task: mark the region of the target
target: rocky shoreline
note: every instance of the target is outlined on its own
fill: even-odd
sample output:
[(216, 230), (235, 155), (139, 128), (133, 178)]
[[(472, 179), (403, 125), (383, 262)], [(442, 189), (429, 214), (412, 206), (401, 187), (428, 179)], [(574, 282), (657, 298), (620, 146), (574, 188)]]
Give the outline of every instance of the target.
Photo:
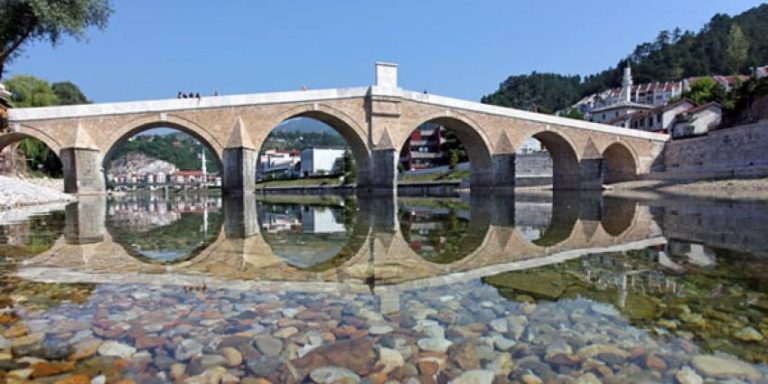
[(63, 193), (63, 180), (59, 179), (23, 179), (15, 177), (0, 176), (0, 210), (6, 210), (19, 207), (53, 203), (69, 202), (76, 200), (73, 196)]

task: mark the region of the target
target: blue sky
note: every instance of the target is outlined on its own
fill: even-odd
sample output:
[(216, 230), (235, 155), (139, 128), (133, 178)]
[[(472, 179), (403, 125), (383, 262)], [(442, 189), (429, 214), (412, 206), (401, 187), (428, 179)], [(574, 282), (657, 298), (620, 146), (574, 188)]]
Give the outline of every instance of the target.
[(373, 81), (374, 61), (382, 60), (400, 64), (400, 84), (405, 88), (472, 100), (494, 91), (507, 76), (535, 71), (585, 75), (607, 68), (631, 52), (638, 43), (653, 40), (661, 29), (700, 29), (716, 12), (736, 14), (758, 5), (759, 1), (729, 0), (647, 0), (640, 2), (609, 1), (419, 0), (230, 0), (226, 1), (178, 0), (114, 0), (115, 12), (106, 31), (90, 31), (88, 42), (65, 41), (54, 49), (42, 42), (28, 46), (24, 55), (7, 68), (6, 78), (16, 74), (30, 74), (54, 81), (70, 80), (79, 85), (90, 99), (101, 102), (172, 98), (180, 91), (226, 94), (297, 90), (304, 84), (311, 89), (370, 85)]

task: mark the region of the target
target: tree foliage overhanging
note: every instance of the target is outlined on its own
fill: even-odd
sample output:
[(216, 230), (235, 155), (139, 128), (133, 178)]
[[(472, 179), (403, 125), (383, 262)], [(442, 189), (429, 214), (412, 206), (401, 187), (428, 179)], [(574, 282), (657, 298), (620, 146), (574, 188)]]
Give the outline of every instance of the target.
[(105, 28), (112, 12), (112, 8), (109, 0), (2, 0), (0, 4), (0, 78), (2, 78), (5, 66), (14, 60), (22, 51), (25, 44), (37, 40), (46, 40), (55, 46), (63, 36), (71, 36), (78, 40), (82, 40), (85, 36), (85, 31), (90, 27)]
[(675, 30), (660, 32), (655, 41), (639, 44), (628, 57), (619, 61), (616, 66), (585, 77), (533, 72), (529, 75), (511, 76), (502, 83), (496, 92), (483, 97), (481, 101), (485, 103), (541, 112), (552, 112), (562, 110), (587, 95), (606, 89), (620, 86), (623, 69), (629, 61), (632, 67), (633, 76), (635, 83), (645, 83), (657, 81), (674, 81), (689, 77), (722, 74), (749, 73), (750, 68), (768, 64), (768, 4), (763, 4), (733, 17), (723, 14), (716, 14), (699, 32)]

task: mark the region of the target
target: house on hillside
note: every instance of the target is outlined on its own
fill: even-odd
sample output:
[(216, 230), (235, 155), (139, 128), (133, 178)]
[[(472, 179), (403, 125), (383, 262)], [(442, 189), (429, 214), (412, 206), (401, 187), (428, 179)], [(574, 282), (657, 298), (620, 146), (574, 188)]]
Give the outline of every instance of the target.
[(441, 126), (433, 123), (428, 123), (420, 126), (411, 133), (404, 146), (400, 156), (400, 162), (405, 170), (427, 169), (443, 165), (443, 154), (441, 149), (441, 145), (444, 141), (441, 132)]
[(643, 130), (653, 132), (668, 133), (678, 115), (697, 106), (693, 101), (687, 99), (683, 99), (667, 105), (659, 107), (634, 114), (629, 119), (629, 128)]
[(673, 139), (678, 139), (703, 135), (707, 134), (708, 132), (717, 128), (720, 124), (722, 120), (722, 106), (715, 102), (710, 102), (687, 110), (677, 115), (673, 123), (670, 133)]

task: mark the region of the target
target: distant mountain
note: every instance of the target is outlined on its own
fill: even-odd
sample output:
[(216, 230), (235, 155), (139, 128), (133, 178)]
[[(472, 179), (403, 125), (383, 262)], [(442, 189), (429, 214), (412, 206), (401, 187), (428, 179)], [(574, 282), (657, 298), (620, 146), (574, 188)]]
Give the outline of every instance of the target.
[(655, 41), (639, 44), (628, 57), (620, 60), (617, 65), (601, 72), (584, 77), (549, 73), (533, 73), (526, 75), (511, 76), (502, 83), (497, 91), (482, 98), (483, 103), (550, 113), (566, 108), (585, 96), (609, 88), (618, 87), (621, 82), (623, 68), (631, 62), (633, 77), (636, 83), (677, 80), (690, 77), (720, 74), (725, 75), (738, 73), (747, 74), (752, 67), (768, 64), (768, 4), (763, 4), (733, 17), (723, 14), (716, 14), (699, 32), (683, 31), (677, 28), (672, 31), (661, 31)]
[(307, 132), (331, 134), (337, 134), (337, 132), (330, 126), (318, 120), (307, 118), (299, 117), (297, 118), (289, 119), (275, 127), (273, 131), (286, 132)]

